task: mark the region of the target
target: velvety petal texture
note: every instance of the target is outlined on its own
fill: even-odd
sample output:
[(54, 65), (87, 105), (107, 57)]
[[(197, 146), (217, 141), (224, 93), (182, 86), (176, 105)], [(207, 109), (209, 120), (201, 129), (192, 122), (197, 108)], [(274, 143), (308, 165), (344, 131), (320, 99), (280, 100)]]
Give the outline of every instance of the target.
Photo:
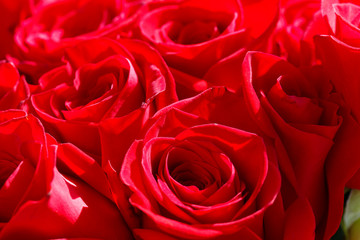
[[(61, 59), (64, 49), (75, 45), (80, 41), (87, 39), (105, 36), (115, 36), (122, 31), (120, 29), (131, 21), (131, 6), (125, 6), (125, 1), (121, 0), (106, 0), (102, 1), (82, 0), (81, 1), (73, 0), (51, 1), (42, 0), (40, 1), (29, 1), (31, 6), (31, 11), (19, 23), (15, 22), (13, 27), (14, 31), (13, 36), (16, 46), (13, 60), (21, 70), (31, 76), (31, 82), (36, 83), (41, 74), (56, 66), (61, 65)], [(18, 0), (14, 2), (21, 2)]]
[(4, 61), (0, 63), (0, 110), (15, 109), (25, 108), (25, 101), (29, 99), (30, 93), (29, 87), (24, 77), (20, 75), (16, 67), (11, 63)]
[(326, 20), (330, 30), (330, 34), (347, 44), (351, 45), (355, 47), (360, 47), (360, 40), (359, 18), (360, 2), (356, 0), (323, 0), (322, 5), (322, 13)]
[(332, 86), (320, 66), (298, 69), (280, 58), (271, 55), (258, 52), (249, 52), (245, 59), (243, 66), (244, 78), (244, 87), (243, 91), (249, 105), (253, 107), (255, 115), (264, 110), (271, 120), (277, 133), (284, 145), (296, 177), (296, 188), (300, 194), (308, 199), (313, 209), (316, 219), (318, 237), (322, 236), (325, 226), (322, 225), (331, 209), (328, 209), (328, 188), (332, 188), (327, 184), (325, 167), (327, 158), (337, 132), (343, 121), (339, 113), (340, 103), (337, 99), (339, 95), (333, 92)]
[(359, 70), (356, 63), (359, 61), (360, 46), (359, 13), (360, 1), (347, 1), (329, 0), (322, 2), (322, 13), (329, 29), (326, 34), (315, 37), (315, 44), (322, 62), (327, 73), (337, 92), (341, 94), (343, 101), (344, 99), (342, 113), (344, 116), (344, 121), (335, 140), (335, 144), (330, 156), (327, 167), (327, 179), (331, 185), (329, 188), (329, 209), (332, 210), (329, 214), (328, 219), (328, 226), (325, 233), (328, 238), (334, 234), (334, 228), (340, 224), (344, 204), (343, 191), (345, 186), (358, 189), (360, 188), (359, 181), (359, 161), (360, 155), (358, 144), (360, 141), (360, 109), (358, 105), (359, 100), (360, 86)]
[(30, 7), (31, 1), (27, 0), (16, 0), (12, 1), (2, 0), (0, 2), (0, 22), (2, 23), (0, 26), (0, 34), (1, 38), (0, 41), (0, 59), (4, 59), (9, 54), (14, 52), (15, 46), (14, 35), (16, 26), (22, 22), (30, 13)]
[[(66, 64), (50, 71), (43, 75), (39, 81), (40, 89), (31, 99), (34, 110), (44, 122), (46, 127), (51, 134), (61, 142), (70, 142), (89, 153), (100, 156), (101, 147), (98, 126), (105, 119), (121, 117), (130, 120), (137, 114), (148, 108), (154, 111), (163, 107), (177, 99), (172, 76), (160, 56), (146, 44), (135, 40), (122, 40), (116, 41), (104, 38), (84, 41), (72, 48), (67, 48), (65, 58)], [(135, 132), (141, 127), (142, 121), (137, 121), (129, 127)]]
[(291, 1), (281, 1), (283, 6), (280, 9), (280, 16), (273, 34), (270, 38), (269, 47), (269, 52), (275, 55), (283, 57), (289, 62), (296, 66), (305, 65), (312, 65), (315, 61), (314, 46), (312, 38), (315, 34), (320, 34), (326, 29), (322, 24), (323, 22), (318, 20), (321, 18), (321, 0), (293, 0)]
[[(0, 136), (2, 144), (0, 149), (1, 159), (1, 179), (0, 200), (1, 204), (0, 213), (1, 224), (0, 239), (47, 239), (70, 238), (99, 238), (103, 239), (130, 238), (129, 231), (115, 205), (99, 191), (79, 178), (60, 173), (56, 166), (58, 159), (58, 146), (51, 141), (46, 135), (42, 126), (38, 119), (21, 111), (6, 111), (0, 113)], [(99, 180), (104, 173), (88, 168), (82, 168)], [(78, 160), (79, 165), (84, 166), (88, 165), (84, 158)], [(66, 159), (69, 152), (62, 151), (61, 158)]]
[[(295, 225), (286, 225), (284, 221), (289, 214), (289, 224), (297, 224), (296, 209), (300, 206), (306, 218), (310, 216), (307, 229), (303, 234), (314, 236), (315, 222), (312, 211), (306, 198), (295, 204), (294, 200), (285, 202), (295, 207), (288, 210), (284, 206), (280, 191), (282, 181), (278, 167), (280, 155), (285, 154), (282, 147), (274, 145), (275, 139), (267, 137), (262, 128), (267, 125), (272, 132), (270, 123), (267, 118), (259, 125), (248, 110), (243, 97), (229, 92), (223, 88), (212, 88), (194, 97), (177, 102), (157, 112), (145, 125), (142, 136), (131, 145), (124, 158), (119, 177), (111, 166), (119, 160), (110, 156), (108, 173), (110, 184), (118, 200), (118, 205), (135, 235), (149, 240), (157, 236), (166, 239), (236, 239), (245, 237), (247, 239), (282, 239), (285, 229)], [(111, 149), (117, 149), (114, 144)], [(293, 199), (299, 196), (294, 194)]]
[(9, 0), (0, 0), (0, 240), (19, 239), (131, 239), (296, 240), (342, 240), (356, 238), (360, 224), (352, 195), (360, 185), (360, 0)]
[(320, 36), (316, 38), (316, 43), (319, 47), (319, 51), (325, 67), (331, 76), (331, 79), (334, 84), (337, 91), (341, 93), (346, 103), (350, 108), (354, 116), (359, 123), (360, 121), (360, 108), (357, 103), (360, 101), (360, 78), (358, 74), (359, 71), (356, 63), (359, 61), (360, 55), (360, 48), (348, 45), (345, 43), (340, 41), (336, 38), (332, 36)]
[(230, 89), (236, 90), (240, 86), (235, 74), (231, 74), (231, 67), (235, 64), (240, 64), (245, 52), (249, 49), (258, 49), (266, 43), (265, 39), (275, 26), (278, 14), (277, 1), (270, 0), (258, 1), (249, 1), (227, 0), (220, 4), (216, 1), (201, 1), (197, 0), (149, 2), (139, 20), (138, 26), (140, 33), (139, 37), (148, 41), (162, 54), (173, 73), (178, 87), (177, 91), (180, 98), (190, 97), (212, 86), (226, 86)]

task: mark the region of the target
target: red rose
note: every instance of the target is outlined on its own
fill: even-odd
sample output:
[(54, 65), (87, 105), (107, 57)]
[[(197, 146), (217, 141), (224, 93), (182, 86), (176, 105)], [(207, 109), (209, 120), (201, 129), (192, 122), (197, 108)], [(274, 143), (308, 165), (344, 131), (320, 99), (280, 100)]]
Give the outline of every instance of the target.
[[(108, 189), (104, 183), (105, 175), (102, 171), (98, 171), (94, 162), (83, 156), (76, 149), (66, 146), (58, 146), (52, 141), (50, 136), (46, 136), (42, 125), (36, 118), (21, 111), (0, 112), (0, 137), (1, 141), (0, 152), (1, 157), (0, 186), (0, 216), (1, 222), (0, 239), (47, 239), (70, 238), (96, 238), (107, 239), (132, 238), (119, 212), (114, 204), (104, 195)], [(60, 173), (55, 165), (58, 160), (66, 163), (66, 158), (73, 158), (72, 164), (83, 167), (82, 171), (87, 171), (77, 176)], [(85, 182), (89, 175), (97, 180), (95, 188)], [(80, 180), (80, 176), (84, 181)]]
[(140, 37), (151, 43), (162, 55), (171, 69), (177, 83), (177, 92), (181, 98), (193, 96), (211, 86), (218, 85), (224, 85), (231, 89), (236, 90), (239, 85), (238, 76), (228, 72), (228, 68), (241, 61), (247, 49), (258, 48), (266, 43), (266, 39), (276, 23), (278, 11), (278, 1), (274, 0), (248, 1), (226, 0), (221, 2), (215, 1), (201, 1), (197, 0), (177, 1), (150, 1), (139, 22)]
[(316, 39), (318, 50), (320, 52), (322, 61), (324, 64), (325, 68), (331, 77), (331, 79), (337, 91), (341, 93), (347, 105), (351, 110), (358, 123), (360, 123), (360, 108), (358, 103), (360, 100), (360, 83), (359, 72), (357, 63), (360, 59), (360, 48), (348, 45), (331, 36), (318, 36)]
[[(44, 123), (45, 126), (54, 137), (62, 142), (70, 142), (89, 153), (100, 156), (100, 142), (98, 130), (98, 124), (108, 118), (120, 118), (132, 125), (128, 127), (135, 132), (142, 126), (141, 116), (145, 117), (150, 114), (176, 100), (174, 84), (171, 74), (160, 56), (146, 44), (138, 41), (128, 40), (115, 41), (108, 39), (94, 39), (81, 42), (77, 46), (67, 49), (64, 59), (66, 64), (48, 72), (39, 79), (40, 92), (32, 96), (31, 101), (34, 109)], [(131, 122), (135, 117), (138, 121)], [(125, 141), (132, 141), (128, 137)]]
[[(328, 176), (328, 180), (331, 185), (331, 192), (329, 192), (330, 206), (333, 210), (329, 215), (329, 219), (337, 219), (333, 224), (334, 226), (339, 224), (342, 216), (343, 204), (343, 190), (345, 186), (353, 188), (360, 188), (360, 164), (359, 160), (360, 156), (360, 151), (358, 144), (360, 141), (360, 108), (358, 103), (360, 102), (360, 75), (358, 64), (360, 60), (360, 31), (358, 14), (360, 7), (358, 1), (347, 1), (327, 0), (322, 2), (322, 11), (323, 17), (327, 24), (328, 32), (315, 38), (315, 44), (321, 60), (327, 73), (337, 92), (341, 93), (344, 103), (344, 113), (346, 116), (343, 123), (336, 140), (335, 149), (327, 168)], [(326, 236), (330, 237), (334, 233), (333, 228), (329, 227), (326, 232)]]
[(30, 14), (30, 0), (15, 0), (11, 1), (5, 0), (0, 0), (0, 37), (1, 35), (0, 42), (0, 59), (5, 59), (6, 55), (13, 53), (14, 49), (14, 33), (16, 26)]
[[(64, 48), (75, 45), (81, 40), (109, 35), (111, 35), (115, 38), (118, 33), (118, 29), (127, 24), (127, 20), (131, 6), (127, 7), (122, 0), (105, 0), (101, 1), (85, 0), (65, 0), (63, 1), (37, 1), (32, 8), (30, 17), (20, 22), (16, 29), (14, 37), (18, 50), (13, 60), (21, 70), (30, 76), (29, 81), (36, 83), (39, 75), (52, 68), (61, 65), (61, 58)], [(129, 17), (129, 23), (132, 19)]]
[(327, 183), (325, 177), (326, 160), (333, 143), (334, 138), (342, 122), (342, 118), (338, 114), (339, 106), (336, 102), (338, 95), (331, 92), (332, 88), (321, 67), (317, 66), (309, 68), (298, 69), (287, 62), (275, 56), (258, 52), (249, 52), (243, 63), (244, 81), (244, 92), (246, 101), (257, 116), (261, 112), (265, 112), (270, 118), (285, 147), (295, 173), (297, 189), (301, 195), (308, 198), (315, 214), (317, 225), (317, 237), (322, 238), (328, 211), (333, 211), (327, 208), (328, 202), (327, 187), (332, 188)]
[(351, 109), (357, 122), (360, 122), (360, 107), (358, 103), (360, 100), (360, 78), (358, 73), (359, 71), (357, 64), (360, 57), (360, 36), (359, 19), (356, 14), (360, 9), (360, 5), (357, 5), (356, 2), (352, 3), (352, 1), (330, 1), (324, 1), (322, 7), (323, 15), (328, 21), (329, 30), (330, 34), (322, 36), (317, 36), (316, 40), (318, 51), (324, 64), (326, 69), (331, 76), (331, 80), (335, 86), (336, 90), (342, 94), (346, 103)]
[[(287, 182), (286, 177), (280, 178), (278, 160), (284, 152), (276, 139), (267, 137), (262, 128), (273, 131), (266, 119), (259, 126), (248, 110), (243, 98), (227, 91), (223, 88), (212, 88), (197, 96), (177, 102), (157, 112), (143, 130), (144, 135), (132, 144), (125, 157), (111, 155), (106, 171), (119, 207), (136, 237), (143, 239), (158, 238), (165, 239), (236, 239), (294, 239), (295, 235), (301, 239), (312, 239), (314, 232), (313, 216), (307, 201), (299, 198), (290, 186), (283, 186), (290, 191), (284, 201), (280, 193), (280, 181)], [(118, 147), (109, 143), (106, 150), (110, 152)], [(122, 163), (121, 169), (112, 168), (112, 163)], [(293, 231), (301, 225), (302, 232)]]
[(20, 75), (18, 71), (14, 65), (10, 63), (0, 61), (0, 110), (5, 110), (10, 109), (21, 108), (24, 106), (24, 102), (28, 99), (30, 94), (28, 85), (24, 77)]
[(357, 27), (359, 24), (359, 20), (357, 16), (357, 12), (359, 11), (359, 5), (358, 1), (354, 0), (325, 0), (322, 4), (322, 15), (326, 18), (331, 34), (340, 40), (350, 45), (360, 47), (359, 32), (359, 28)]
[(283, 57), (296, 66), (305, 65), (311, 65), (314, 61), (315, 55), (314, 57), (313, 35), (321, 33), (320, 24), (317, 18), (321, 18), (321, 7), (320, 0), (293, 0), (291, 1), (287, 1), (281, 6), (279, 20), (273, 34), (270, 39), (270, 47), (269, 52), (276, 55)]

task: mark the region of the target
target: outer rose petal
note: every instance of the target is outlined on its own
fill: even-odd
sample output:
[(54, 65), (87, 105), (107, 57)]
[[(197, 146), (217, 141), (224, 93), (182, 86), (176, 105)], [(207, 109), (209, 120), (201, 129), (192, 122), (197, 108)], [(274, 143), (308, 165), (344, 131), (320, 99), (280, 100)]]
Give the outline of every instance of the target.
[(23, 107), (24, 102), (28, 99), (30, 94), (28, 85), (23, 76), (21, 76), (15, 66), (10, 63), (4, 62), (0, 62), (0, 110), (14, 109)]
[(307, 239), (315, 239), (315, 230), (316, 224), (314, 216), (311, 212), (312, 212), (311, 207), (307, 201), (303, 199), (299, 199), (293, 203), (289, 208), (287, 212), (285, 223), (285, 228), (284, 239), (288, 239), (288, 240), (292, 239), (296, 240)]
[(360, 35), (358, 11), (359, 9), (359, 2), (355, 0), (345, 0), (347, 1), (339, 0), (322, 0), (322, 14), (327, 21), (328, 26), (330, 31), (325, 34), (330, 34), (334, 36), (347, 44), (359, 47), (360, 45), (359, 39)]
[(66, 173), (71, 176), (76, 176), (80, 178), (103, 195), (111, 199), (111, 194), (108, 182), (103, 170), (97, 163), (94, 159), (90, 157), (83, 152), (72, 144), (67, 143), (58, 145), (58, 165), (60, 169)]
[[(26, 236), (31, 236), (35, 238), (57, 238), (62, 236), (77, 237), (94, 237), (110, 239), (124, 237), (130, 240), (131, 236), (128, 233), (128, 231), (116, 209), (109, 200), (104, 198), (92, 190), (84, 184), (80, 182), (67, 180), (62, 177), (56, 172), (53, 182), (53, 189), (50, 196), (47, 196), (40, 200), (27, 202), (23, 205), (2, 230), (0, 238), (4, 239), (13, 238), (22, 238)], [(33, 212), (37, 212), (35, 217)]]
[(343, 205), (343, 190), (345, 186), (359, 188), (359, 185), (355, 179), (359, 179), (359, 164), (354, 160), (359, 158), (360, 154), (355, 143), (359, 142), (360, 116), (360, 109), (358, 103), (360, 100), (360, 80), (358, 67), (356, 63), (359, 61), (360, 51), (356, 42), (360, 38), (352, 31), (360, 31), (353, 26), (351, 32), (347, 31), (345, 27), (349, 27), (349, 19), (341, 18), (346, 16), (349, 18), (356, 16), (356, 11), (345, 13), (341, 17), (339, 6), (349, 10), (356, 8), (356, 6), (347, 4), (341, 5), (340, 4), (332, 5), (332, 3), (337, 1), (327, 1), (324, 5), (324, 10), (330, 25), (335, 36), (316, 36), (315, 41), (318, 51), (326, 69), (337, 91), (339, 91), (344, 99), (345, 108), (350, 108), (342, 113), (345, 115), (344, 122), (335, 140), (335, 145), (329, 160), (329, 163), (326, 169), (329, 183), (329, 206), (328, 227), (325, 233), (327, 237), (332, 236), (341, 220)]
[(7, 54), (13, 53), (15, 44), (14, 41), (14, 32), (16, 25), (20, 23), (30, 12), (30, 0), (16, 0), (12, 1), (2, 0), (0, 2), (0, 22), (2, 23), (0, 26), (0, 36), (2, 36), (0, 42), (0, 59), (4, 59)]
[(273, 54), (283, 57), (296, 66), (313, 64), (314, 47), (312, 41), (312, 35), (311, 31), (315, 31), (314, 34), (320, 34), (323, 30), (320, 24), (317, 25), (320, 12), (321, 4), (321, 0), (299, 0), (295, 1), (281, 1), (282, 5), (280, 9), (280, 16), (275, 30), (270, 39), (270, 47), (269, 51)]
[[(106, 181), (103, 172), (89, 166), (89, 158), (84, 157), (77, 159), (77, 163), (93, 174), (92, 176), (100, 181), (95, 183), (85, 175), (78, 174), (85, 180), (96, 187), (98, 191), (77, 177), (72, 177), (59, 173), (55, 165), (57, 160), (57, 145), (52, 145), (54, 140), (46, 138), (42, 125), (36, 118), (21, 111), (0, 112), (0, 138), (5, 143), (11, 143), (12, 147), (1, 146), (0, 153), (3, 161), (12, 161), (17, 165), (15, 170), (8, 176), (0, 190), (0, 198), (1, 202), (0, 213), (1, 224), (0, 239), (22, 239), (26, 238), (43, 239), (89, 237), (111, 239), (123, 237), (132, 238), (115, 205), (107, 198), (99, 192), (107, 193), (101, 189), (101, 179)], [(72, 151), (63, 147), (61, 155), (62, 161), (66, 162), (67, 155)]]
[(314, 39), (326, 70), (329, 72), (332, 81), (335, 86), (336, 90), (342, 94), (346, 103), (350, 108), (356, 120), (360, 123), (360, 107), (358, 103), (360, 102), (360, 84), (359, 69), (357, 64), (360, 60), (360, 48), (353, 47), (342, 42), (332, 36), (319, 36)]
[[(324, 238), (329, 238), (334, 235), (341, 221), (343, 212), (344, 200), (344, 189), (352, 177), (359, 178), (360, 164), (358, 160), (360, 156), (360, 151), (358, 145), (360, 141), (360, 126), (349, 113), (345, 113), (344, 121), (335, 139), (334, 138), (335, 144), (331, 152), (330, 152), (326, 167), (329, 197), (329, 212), (327, 218), (327, 227), (325, 230)], [(359, 189), (359, 182), (352, 181), (349, 186)]]
[(125, 155), (132, 142), (127, 139), (136, 139), (144, 125), (147, 119), (153, 114), (154, 110), (148, 105), (144, 105), (144, 106), (133, 112), (125, 117), (113, 118), (104, 120), (100, 125), (100, 135), (101, 141), (103, 166), (110, 164), (112, 168), (118, 172), (120, 169)]

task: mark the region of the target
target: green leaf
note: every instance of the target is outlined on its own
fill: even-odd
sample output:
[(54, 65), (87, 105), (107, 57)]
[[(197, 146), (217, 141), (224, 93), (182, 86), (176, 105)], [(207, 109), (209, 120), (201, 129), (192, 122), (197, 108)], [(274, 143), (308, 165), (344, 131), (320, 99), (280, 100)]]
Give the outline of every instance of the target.
[(346, 203), (345, 209), (343, 217), (343, 225), (345, 233), (348, 237), (347, 239), (360, 239), (360, 191), (358, 190), (352, 189), (348, 199)]

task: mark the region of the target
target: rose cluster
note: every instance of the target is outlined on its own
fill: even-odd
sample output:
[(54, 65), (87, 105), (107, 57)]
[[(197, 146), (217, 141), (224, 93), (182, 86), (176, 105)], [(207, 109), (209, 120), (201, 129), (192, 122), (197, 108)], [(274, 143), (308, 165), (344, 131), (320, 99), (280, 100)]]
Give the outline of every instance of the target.
[(192, 239), (297, 240), (360, 239), (360, 181), (360, 2), (355, 0), (63, 0), (0, 0), (0, 239)]

